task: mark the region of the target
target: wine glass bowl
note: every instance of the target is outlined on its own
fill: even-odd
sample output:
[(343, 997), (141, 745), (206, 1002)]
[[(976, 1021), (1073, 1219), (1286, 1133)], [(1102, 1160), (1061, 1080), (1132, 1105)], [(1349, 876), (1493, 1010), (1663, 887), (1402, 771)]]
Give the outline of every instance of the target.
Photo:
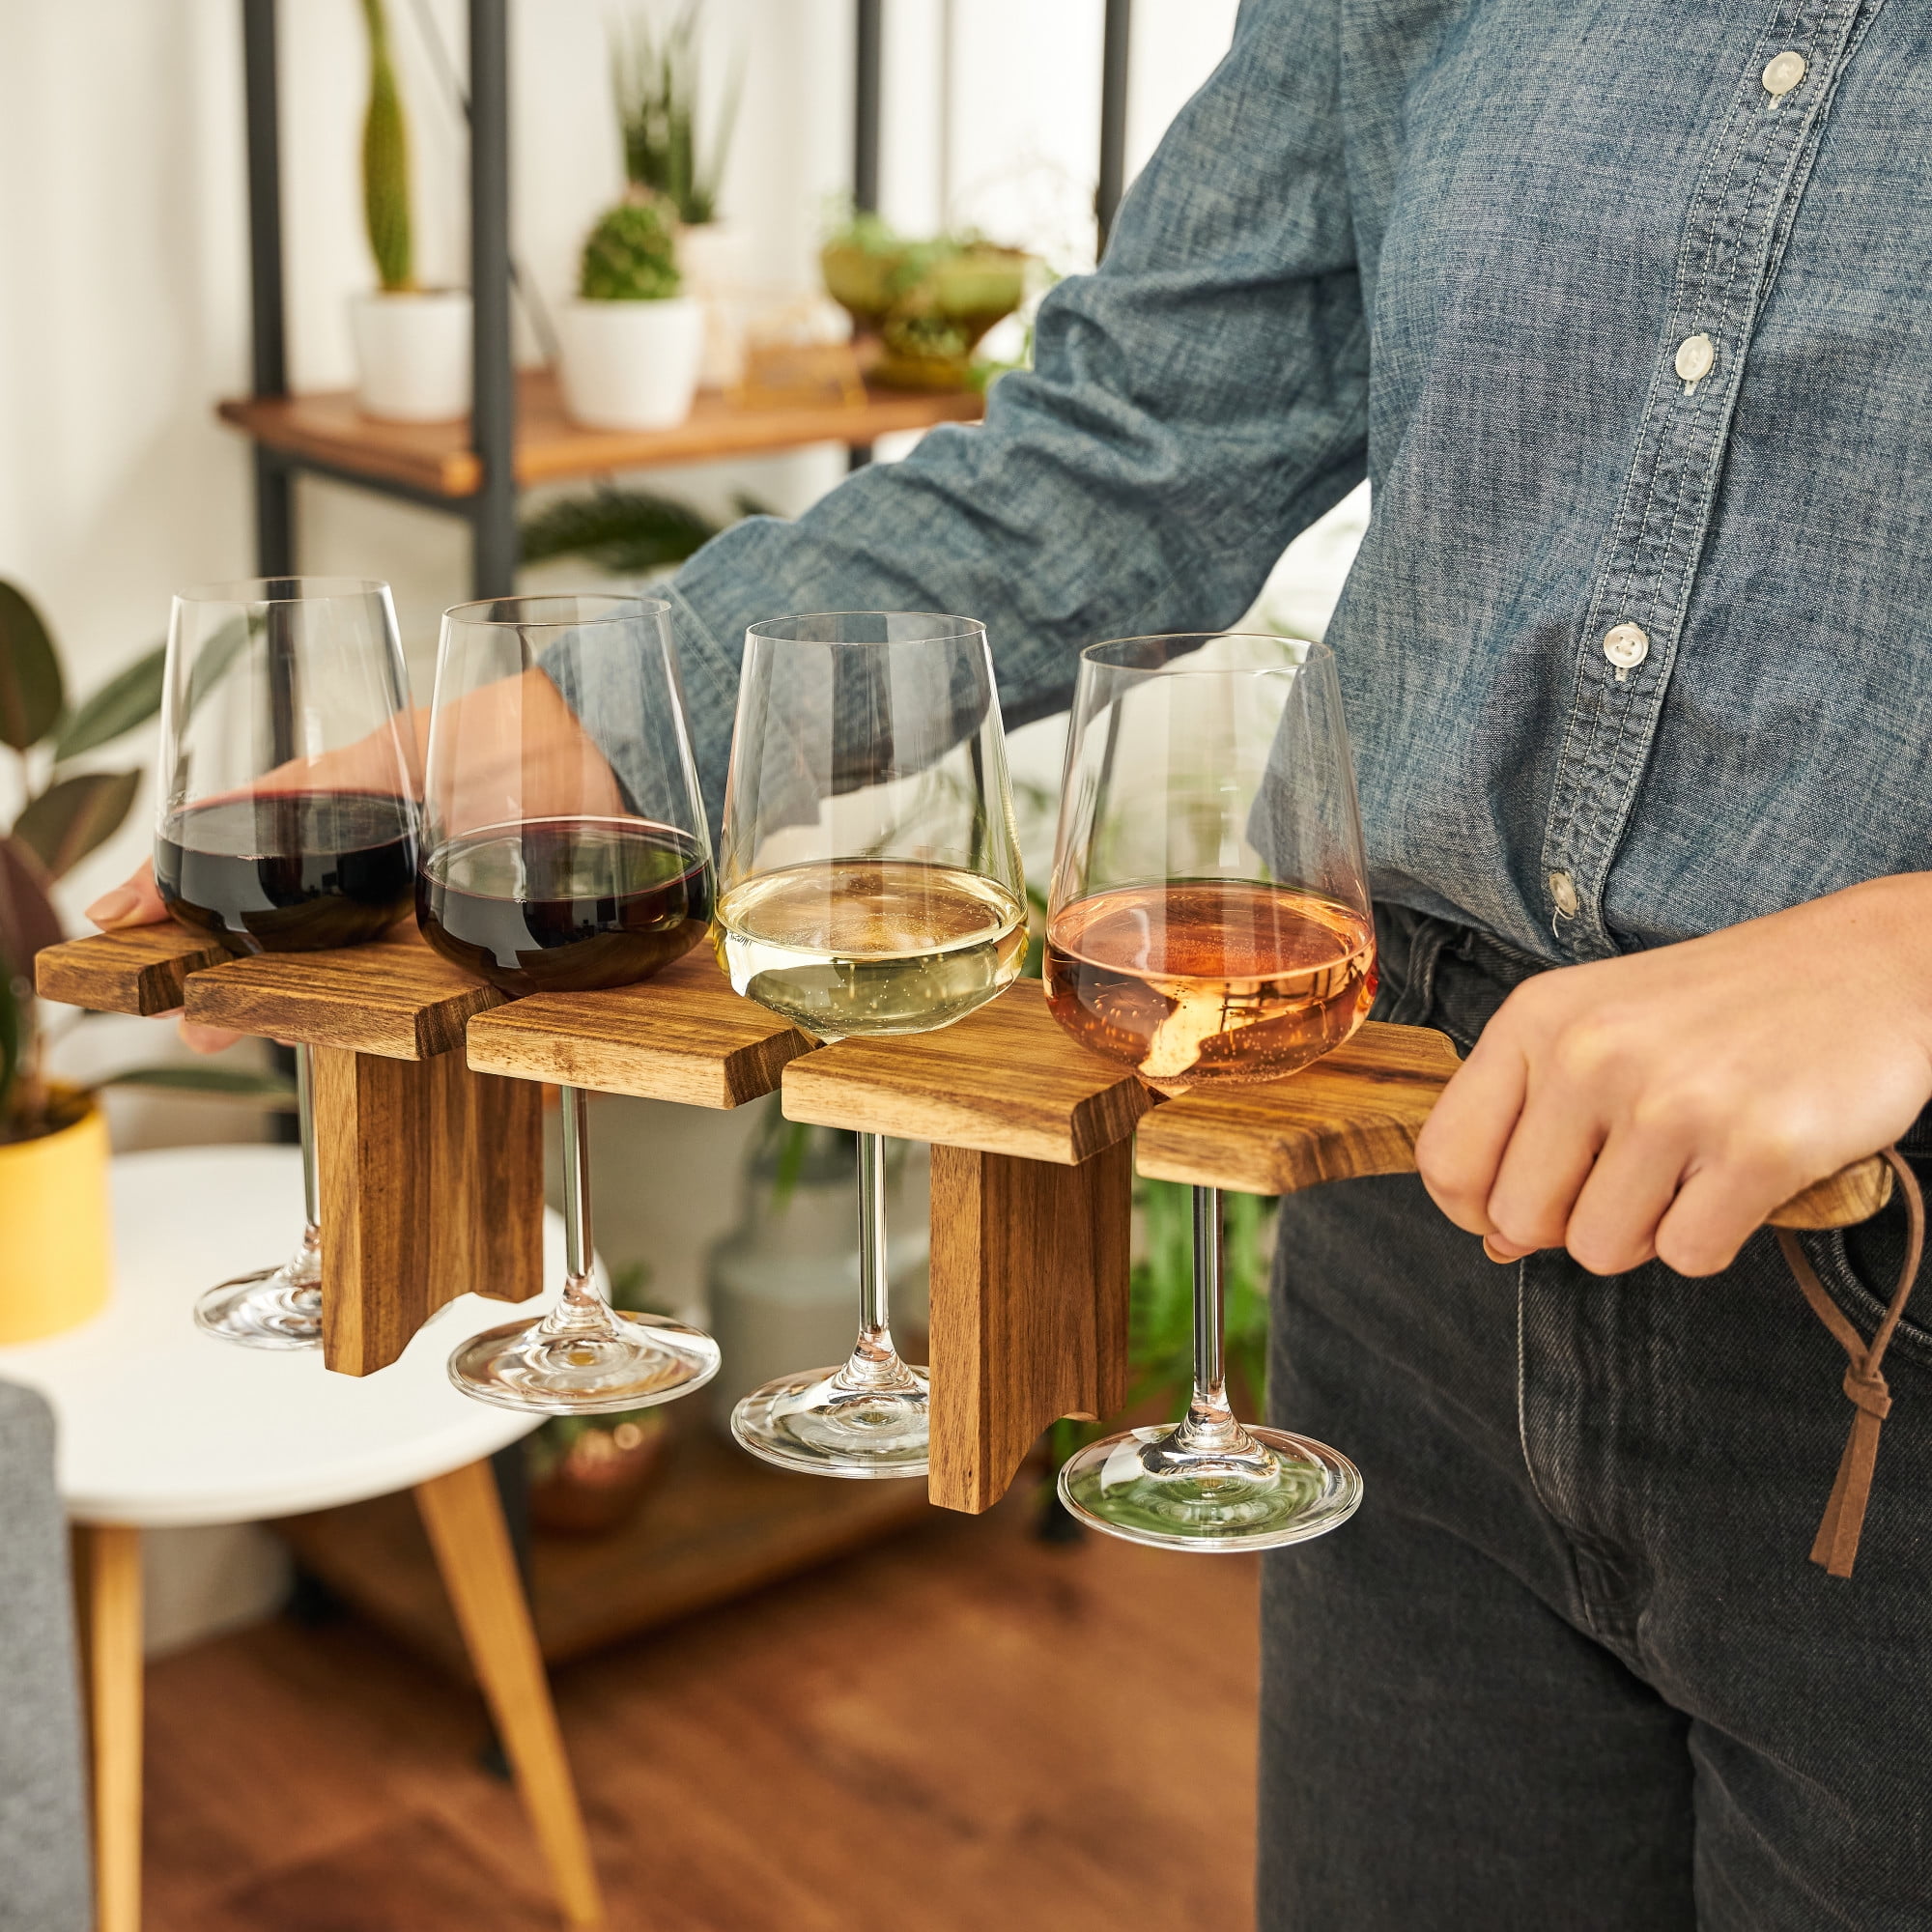
[[(1342, 1044), (1366, 1018), (1377, 987), (1375, 938), (1351, 765), (1332, 656), (1320, 643), (1236, 634), (1193, 634), (1109, 641), (1083, 653), (1074, 700), (1042, 965), (1050, 1011), (1074, 1037), (1167, 1094), (1285, 1078)], [(1179, 1424), (1135, 1429), (1086, 1446), (1062, 1466), (1059, 1492), (1075, 1517), (1124, 1539), (1187, 1550), (1245, 1550), (1299, 1542), (1337, 1526), (1359, 1504), (1361, 1478), (1344, 1455), (1307, 1437), (1238, 1422), (1226, 1397), (1222, 1326), (1222, 1234), (1219, 1190), (1194, 1189), (1195, 1390)]]
[[(724, 812), (715, 946), (735, 989), (824, 1040), (904, 1036), (948, 1027), (997, 996), (1018, 976), (1027, 951), (1026, 902), (990, 654), (983, 627), (971, 619), (919, 612), (846, 612), (792, 617), (753, 625), (747, 636)], [(860, 1134), (861, 1332), (847, 1362), (778, 1378), (746, 1397), (732, 1414), (733, 1436), (752, 1454), (781, 1466), (855, 1479), (919, 1477), (928, 1470), (927, 1382), (923, 1369), (901, 1360), (891, 1337), (886, 1294), (883, 1138)]]
[[(356, 580), (276, 578), (190, 588), (174, 599), (164, 676), (155, 871), (157, 890), (171, 916), (241, 953), (315, 951), (377, 940), (410, 910), (418, 853), (418, 772), (413, 723), (393, 607), (385, 584)], [(194, 1316), (204, 1330), (261, 1349), (315, 1348), (321, 1341), (321, 1258), (308, 1047), (296, 1053), (307, 1221), (298, 1250), (288, 1262), (220, 1285), (198, 1299)]]
[[(706, 937), (713, 904), (711, 853), (684, 718), (666, 604), (633, 597), (552, 596), (482, 600), (445, 612), (431, 722), (425, 791), (425, 849), (415, 883), (416, 919), (425, 941), (448, 959), (514, 996), (604, 990), (650, 980)], [(611, 1309), (592, 1276), (586, 1094), (570, 1085), (561, 1089), (567, 1273), (557, 1303), (543, 1316), (502, 1324), (471, 1338), (450, 1358), (451, 1380), (469, 1395), (503, 1406), (548, 1414), (611, 1413), (651, 1406), (698, 1388), (718, 1371), (719, 1350), (708, 1334), (664, 1316)]]

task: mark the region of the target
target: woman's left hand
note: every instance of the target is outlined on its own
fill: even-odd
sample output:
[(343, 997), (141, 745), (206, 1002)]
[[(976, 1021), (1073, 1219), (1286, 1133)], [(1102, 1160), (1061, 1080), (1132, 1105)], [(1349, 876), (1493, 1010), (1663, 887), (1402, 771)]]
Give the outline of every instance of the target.
[(1814, 1181), (1897, 1139), (1932, 1096), (1932, 873), (1886, 877), (1694, 941), (1536, 976), (1511, 994), (1443, 1094), (1417, 1142), (1418, 1168), (1432, 1198), (1499, 1262), (1560, 1246), (1595, 1274), (1622, 1272), (1654, 1259), (1690, 1277), (1720, 1272), (1775, 1208)]

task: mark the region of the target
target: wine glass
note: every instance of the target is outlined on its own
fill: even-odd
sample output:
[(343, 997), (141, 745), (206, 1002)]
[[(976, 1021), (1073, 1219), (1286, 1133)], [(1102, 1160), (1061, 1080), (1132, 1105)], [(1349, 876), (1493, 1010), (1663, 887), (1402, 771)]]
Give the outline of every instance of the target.
[[(1355, 790), (1333, 658), (1323, 645), (1274, 637), (1185, 635), (1107, 641), (1083, 652), (1076, 684), (1048, 913), (1044, 974), (1053, 1015), (1085, 1045), (1128, 1065), (1164, 1094), (1283, 1078), (1342, 1044), (1367, 1015), (1377, 982), (1375, 943)], [(1194, 1188), (1195, 1385), (1179, 1424), (1135, 1429), (1087, 1445), (1061, 1468), (1060, 1494), (1075, 1517), (1130, 1541), (1187, 1550), (1253, 1549), (1298, 1542), (1334, 1528), (1357, 1508), (1361, 1479), (1349, 1460), (1321, 1442), (1236, 1420), (1224, 1386), (1221, 1192)]]
[[(494, 599), (453, 608), (443, 618), (426, 764), (424, 854), (416, 884), (417, 922), (427, 943), (459, 965), (512, 995), (606, 989), (648, 980), (704, 939), (711, 911), (713, 869), (675, 666), (667, 603), (632, 597), (566, 595)], [(451, 1380), (469, 1395), (508, 1408), (560, 1414), (615, 1412), (656, 1405), (700, 1386), (718, 1371), (719, 1350), (709, 1335), (665, 1317), (611, 1309), (593, 1280), (585, 1092), (561, 1088), (567, 1276), (550, 1312), (474, 1335), (450, 1357)]]
[[(410, 909), (417, 854), (419, 775), (408, 683), (388, 587), (378, 582), (291, 577), (201, 586), (175, 597), (166, 658), (155, 871), (159, 894), (175, 919), (243, 953), (325, 950), (377, 939)], [(296, 1056), (306, 1229), (291, 1260), (210, 1289), (196, 1301), (195, 1320), (205, 1330), (248, 1347), (284, 1350), (318, 1347), (322, 1338), (319, 1200), (313, 1127), (311, 1049), (298, 1045)]]
[[(927, 1033), (954, 1022), (993, 998), (1017, 978), (1026, 951), (1025, 898), (991, 660), (983, 626), (969, 619), (925, 613), (850, 612), (790, 617), (753, 625), (747, 635), (724, 820), (716, 945), (735, 989), (825, 1040)], [(883, 1135), (859, 1134), (861, 1334), (847, 1362), (777, 1378), (741, 1400), (732, 1415), (733, 1436), (751, 1453), (777, 1465), (847, 1478), (918, 1477), (927, 1472), (926, 1374), (899, 1358), (889, 1328)]]

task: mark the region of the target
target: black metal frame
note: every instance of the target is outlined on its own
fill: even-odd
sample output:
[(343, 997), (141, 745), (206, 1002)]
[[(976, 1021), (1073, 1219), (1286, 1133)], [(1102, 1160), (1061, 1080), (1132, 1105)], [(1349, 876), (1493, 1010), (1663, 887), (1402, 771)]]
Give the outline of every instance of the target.
[(1097, 235), (1096, 256), (1103, 256), (1124, 189), (1124, 159), (1131, 28), (1131, 0), (1106, 0), (1103, 32), (1098, 175), (1095, 201)]
[[(516, 395), (512, 351), (509, 221), (507, 0), (469, 0), (472, 339), (472, 443), (482, 471), (475, 493), (456, 498), (256, 443), (254, 452), (257, 568), (264, 575), (288, 575), (296, 569), (294, 480), (298, 473), (316, 474), (466, 519), (472, 531), (471, 593), (479, 597), (507, 594), (513, 587), (518, 555), (517, 495), (514, 461)], [(246, 103), (253, 392), (259, 398), (287, 393), (275, 0), (242, 0)]]
[[(513, 270), (509, 247), (508, 0), (469, 0), (471, 291), (473, 307), (472, 443), (482, 471), (476, 492), (459, 499), (255, 443), (254, 453), (257, 568), (264, 576), (292, 574), (297, 568), (294, 482), (298, 473), (317, 474), (463, 518), (472, 526), (472, 595), (497, 597), (512, 591), (519, 552), (514, 447), (516, 402), (511, 316)], [(287, 394), (286, 343), (277, 70), (277, 0), (241, 0), (246, 114), (253, 392), (258, 399)], [(878, 207), (882, 105), (883, 0), (856, 0), (853, 204), (865, 212)], [(1098, 192), (1095, 207), (1102, 250), (1122, 192), (1130, 0), (1106, 0)], [(870, 460), (867, 446), (851, 451), (852, 468)]]

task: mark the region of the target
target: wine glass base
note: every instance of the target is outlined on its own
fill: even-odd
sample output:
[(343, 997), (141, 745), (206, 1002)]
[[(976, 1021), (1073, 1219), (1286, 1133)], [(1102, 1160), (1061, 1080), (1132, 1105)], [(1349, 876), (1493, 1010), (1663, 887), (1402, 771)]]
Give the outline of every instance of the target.
[(709, 1335), (665, 1317), (611, 1309), (612, 1333), (546, 1333), (541, 1317), (498, 1326), (472, 1336), (448, 1358), (451, 1382), (468, 1396), (501, 1407), (544, 1414), (613, 1413), (656, 1406), (695, 1390), (710, 1380), (720, 1366), (719, 1346)]
[(740, 1400), (731, 1416), (731, 1435), (747, 1452), (776, 1466), (824, 1476), (862, 1480), (924, 1477), (928, 1468), (927, 1379), (923, 1368), (908, 1367), (914, 1386), (905, 1390), (859, 1388), (847, 1383), (843, 1365), (779, 1378)]
[(223, 1283), (198, 1296), (193, 1309), (195, 1323), (206, 1332), (236, 1345), (269, 1350), (314, 1350), (322, 1345), (322, 1319), (319, 1291), (314, 1283), (292, 1279), (287, 1265), (260, 1270)]
[(1208, 1553), (1252, 1551), (1306, 1541), (1335, 1528), (1354, 1513), (1361, 1499), (1361, 1477), (1349, 1460), (1320, 1441), (1252, 1425), (1245, 1432), (1262, 1453), (1258, 1457), (1186, 1456), (1170, 1448), (1174, 1425), (1141, 1428), (1089, 1444), (1060, 1469), (1059, 1493), (1072, 1516), (1106, 1534), (1157, 1548)]

